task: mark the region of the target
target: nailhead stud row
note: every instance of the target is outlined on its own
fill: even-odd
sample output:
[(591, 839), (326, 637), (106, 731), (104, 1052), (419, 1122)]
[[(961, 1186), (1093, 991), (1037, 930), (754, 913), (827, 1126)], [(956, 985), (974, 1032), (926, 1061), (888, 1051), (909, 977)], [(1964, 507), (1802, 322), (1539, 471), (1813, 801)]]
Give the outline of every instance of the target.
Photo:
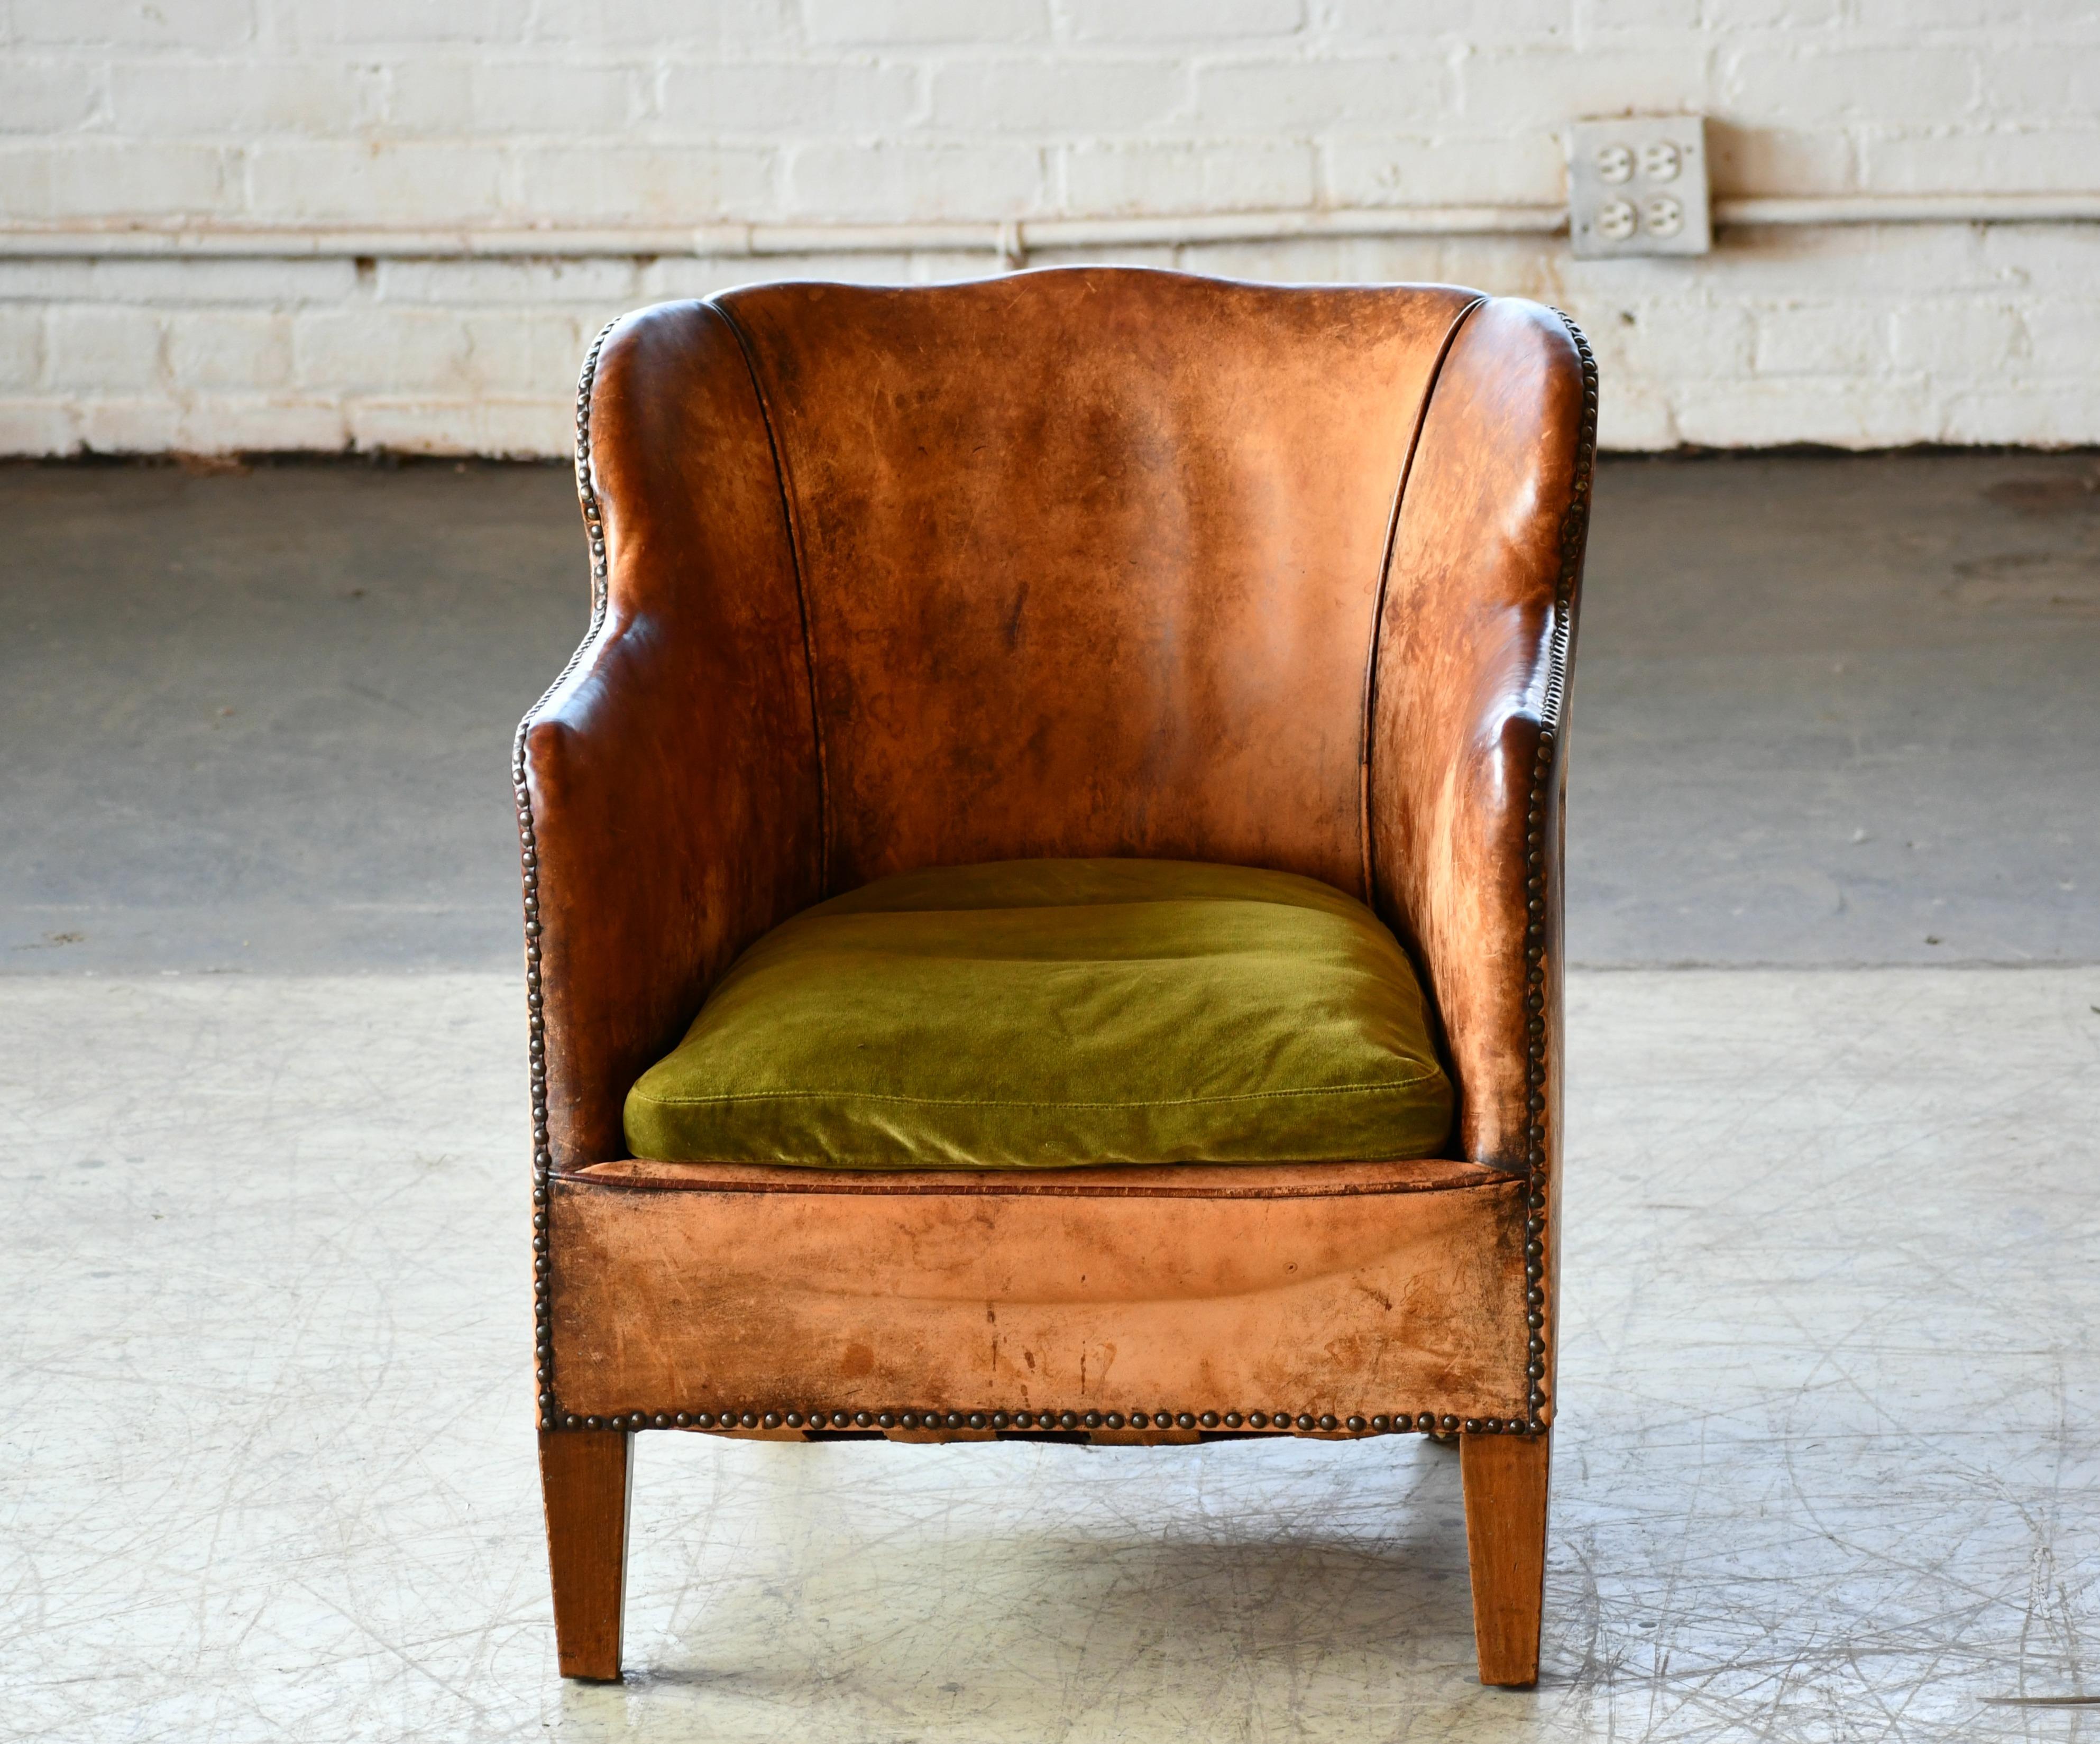
[[(1546, 1144), (1547, 1069), (1544, 1011), (1546, 894), (1546, 835), (1572, 636), (1573, 597), (1582, 562), (1592, 494), (1598, 400), (1598, 373), (1593, 353), (1582, 332), (1564, 312), (1557, 311), (1579, 355), (1583, 386), (1574, 475), (1560, 532), (1560, 554), (1546, 688), (1526, 822), (1527, 898), (1526, 975), (1528, 1127), (1526, 1138), (1528, 1185), (1524, 1245), (1526, 1321), (1529, 1331), (1527, 1417), (1518, 1428), (1527, 1433), (1542, 1433), (1546, 1426), (1544, 1261), (1549, 1160)], [(1477, 1428), (1468, 1422), (1466, 1433), (1493, 1433), (1494, 1419)]]
[(597, 1415), (563, 1415), (559, 1425), (567, 1429), (639, 1431), (645, 1428), (760, 1429), (1069, 1431), (1102, 1429), (1263, 1430), (1361, 1435), (1411, 1433), (1524, 1433), (1530, 1426), (1520, 1419), (1472, 1419), (1429, 1412), (1339, 1415), (1287, 1411), (1070, 1411), (911, 1410), (741, 1409), (730, 1406), (715, 1411), (633, 1412)]
[(532, 1133), (533, 1259), (536, 1390), (540, 1426), (551, 1430), (559, 1419), (555, 1394), (552, 1349), (550, 1254), (548, 1238), (551, 1170), (541, 963), (539, 859), (526, 770), (527, 735), (540, 709), (574, 671), (603, 621), (607, 607), (607, 574), (602, 519), (590, 471), (589, 408), (599, 357), (614, 323), (598, 333), (583, 365), (577, 394), (575, 448), (577, 487), (589, 547), (592, 607), (589, 629), (561, 673), (520, 723), (514, 741), (513, 775), (523, 875)]

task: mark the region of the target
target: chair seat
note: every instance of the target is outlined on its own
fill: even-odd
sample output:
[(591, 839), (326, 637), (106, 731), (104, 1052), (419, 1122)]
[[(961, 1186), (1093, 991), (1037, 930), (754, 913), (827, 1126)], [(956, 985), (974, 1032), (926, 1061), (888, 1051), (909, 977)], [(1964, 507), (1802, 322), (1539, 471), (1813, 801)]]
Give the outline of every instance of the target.
[(1119, 859), (1016, 861), (919, 872), (885, 879), (812, 908), (761, 938), (722, 978), (677, 1048), (642, 1076), (625, 1100), (624, 1130), (635, 1157), (845, 1169), (1072, 1168), (1088, 1164), (1396, 1160), (1435, 1155), (1449, 1128), (1454, 1097), (1431, 1040), (1422, 995), (1405, 952), (1365, 906), (1317, 881), (1276, 872), (1188, 862)]

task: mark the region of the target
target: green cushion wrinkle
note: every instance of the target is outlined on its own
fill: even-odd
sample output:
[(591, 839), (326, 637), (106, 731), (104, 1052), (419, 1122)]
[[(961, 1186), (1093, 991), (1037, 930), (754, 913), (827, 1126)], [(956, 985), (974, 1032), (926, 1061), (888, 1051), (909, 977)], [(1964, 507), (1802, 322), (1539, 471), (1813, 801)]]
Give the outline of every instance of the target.
[(1435, 1155), (1450, 1126), (1453, 1093), (1435, 1054), (1412, 966), (1391, 934), (1362, 904), (1316, 881), (1275, 872), (1185, 862), (1098, 859), (1011, 862), (921, 872), (885, 879), (807, 911), (761, 938), (730, 967), (676, 1049), (638, 1081), (625, 1102), (625, 1131), (635, 1156), (843, 1168), (1024, 1168), (1092, 1164), (1392, 1159)]

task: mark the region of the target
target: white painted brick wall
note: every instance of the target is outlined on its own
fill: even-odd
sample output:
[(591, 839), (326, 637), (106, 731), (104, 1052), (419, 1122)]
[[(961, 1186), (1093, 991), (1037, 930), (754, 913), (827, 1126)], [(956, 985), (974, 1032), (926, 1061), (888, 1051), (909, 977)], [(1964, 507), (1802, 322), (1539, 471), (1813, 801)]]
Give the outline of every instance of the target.
[[(1557, 203), (1563, 196), (1561, 128), (1575, 116), (1643, 108), (1707, 112), (1722, 195), (2100, 193), (2100, 7), (2079, 0), (0, 0), (0, 223), (27, 227), (90, 220), (377, 227), (947, 222), (1329, 206)], [(1560, 238), (1333, 241), (1123, 251), (1123, 258), (1264, 277), (1444, 278), (1556, 301), (1586, 325), (1605, 367), (1605, 438), (1611, 445), (2100, 442), (2100, 224), (1943, 225), (1725, 231), (1704, 260), (1575, 263)], [(770, 276), (924, 280), (992, 270), (988, 255), (497, 262), (0, 258), (0, 453), (392, 446), (446, 452), (559, 453), (576, 364), (597, 326), (628, 307)]]

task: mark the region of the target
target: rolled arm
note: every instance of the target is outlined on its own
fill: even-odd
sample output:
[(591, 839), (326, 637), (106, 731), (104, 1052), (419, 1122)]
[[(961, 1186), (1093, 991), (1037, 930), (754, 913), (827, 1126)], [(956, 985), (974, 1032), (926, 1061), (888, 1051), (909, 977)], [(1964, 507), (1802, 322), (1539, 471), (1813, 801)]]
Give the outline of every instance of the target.
[(1456, 336), (1434, 386), (1401, 502), (1374, 665), (1366, 788), (1374, 898), (1424, 969), (1458, 1090), (1457, 1146), (1464, 1158), (1520, 1174), (1542, 1169), (1558, 1157), (1564, 716), (1594, 449), (1595, 383), (1586, 348), (1563, 319), (1537, 305), (1498, 299), (1476, 308)]
[(545, 1071), (545, 1144), (558, 1171), (625, 1155), (621, 1106), (633, 1080), (674, 1044), (715, 979), (748, 942), (818, 898), (818, 781), (794, 563), (765, 424), (735, 338), (708, 305), (685, 304), (650, 311), (611, 329), (587, 369), (580, 406), (579, 472), (594, 572), (593, 625), (570, 668), (519, 727), (517, 765), (536, 1075)]

